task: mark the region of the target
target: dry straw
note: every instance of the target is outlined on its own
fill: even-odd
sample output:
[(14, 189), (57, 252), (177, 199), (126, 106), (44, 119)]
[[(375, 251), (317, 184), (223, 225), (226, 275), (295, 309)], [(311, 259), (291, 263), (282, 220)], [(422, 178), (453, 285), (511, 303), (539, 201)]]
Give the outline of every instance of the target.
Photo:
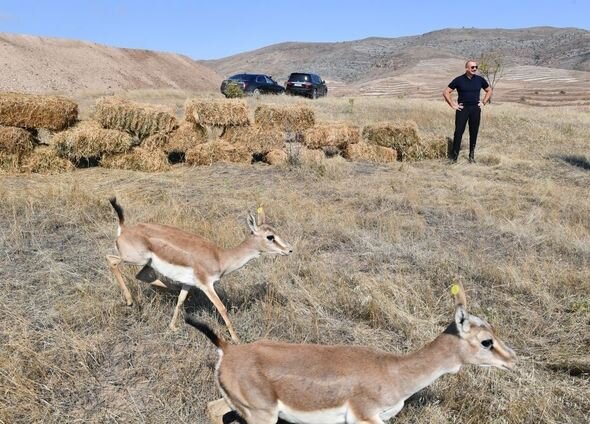
[(42, 146), (36, 148), (24, 157), (22, 159), (20, 166), (20, 172), (29, 173), (39, 173), (48, 174), (70, 172), (74, 170), (75, 166), (69, 160), (59, 157), (54, 149), (48, 146)]
[(299, 105), (276, 107), (265, 105), (259, 105), (255, 111), (255, 123), (263, 128), (278, 128), (285, 131), (297, 132), (306, 130), (315, 124), (315, 115), (313, 110), (307, 106)]
[(279, 128), (263, 128), (257, 125), (253, 126), (228, 128), (223, 134), (222, 139), (232, 144), (243, 146), (250, 152), (260, 154), (265, 154), (275, 149), (282, 149), (284, 145), (285, 135)]
[(220, 140), (221, 141), (213, 141), (198, 145), (194, 147), (186, 152), (186, 163), (190, 165), (209, 165), (216, 162), (250, 163), (253, 155), (243, 146), (228, 143)]
[(278, 165), (286, 163), (288, 160), (288, 156), (287, 154), (284, 150), (280, 149), (274, 149), (270, 151), (265, 155), (265, 162), (271, 165)]
[(76, 122), (78, 115), (78, 108), (77, 104), (70, 100), (62, 97), (56, 96), (37, 95), (16, 93), (0, 93), (0, 125), (27, 128), (44, 128), (57, 131), (63, 130)]
[(170, 166), (168, 162), (167, 155), (162, 151), (138, 147), (128, 152), (115, 155), (106, 156), (100, 161), (100, 166), (107, 168), (151, 172), (156, 172), (169, 170)]
[(117, 97), (104, 97), (97, 100), (94, 118), (105, 128), (128, 132), (142, 139), (157, 133), (167, 133), (173, 130), (177, 125), (177, 121), (172, 111), (168, 108), (164, 106), (158, 105), (134, 103), (128, 100)]
[(404, 160), (413, 161), (432, 159), (447, 158), (448, 146), (446, 136), (428, 136), (426, 137), (420, 137), (419, 142), (408, 147), (404, 153)]
[(302, 147), (299, 151), (299, 157), (301, 162), (305, 164), (310, 164), (317, 165), (323, 163), (326, 159), (325, 155), (322, 150), (317, 150), (307, 149), (306, 147)]
[(311, 149), (320, 149), (326, 147), (336, 147), (340, 149), (344, 149), (350, 144), (358, 143), (360, 140), (360, 131), (357, 126), (341, 123), (324, 123), (305, 130), (303, 140), (304, 145)]
[(34, 147), (34, 139), (31, 133), (24, 129), (16, 127), (0, 127), (0, 151), (2, 151), (11, 154), (21, 155), (32, 151)]
[(184, 153), (199, 144), (207, 142), (207, 131), (201, 126), (192, 122), (184, 121), (180, 123), (179, 127), (169, 134), (165, 133), (159, 133), (149, 136), (141, 143), (141, 147), (152, 150), (161, 150), (168, 154), (173, 153)]
[(389, 123), (382, 123), (366, 126), (363, 130), (363, 137), (371, 144), (375, 144), (380, 146), (393, 148), (398, 152), (398, 159), (405, 160), (406, 153), (411, 146), (420, 143), (416, 122), (410, 121), (399, 124)]
[(20, 161), (21, 159), (19, 155), (10, 153), (0, 150), (0, 173), (15, 173), (19, 171), (20, 165)]
[(184, 153), (197, 145), (205, 143), (207, 140), (207, 132), (202, 126), (194, 123), (193, 122), (183, 121), (176, 130), (171, 133), (168, 142), (164, 147), (164, 149), (167, 153), (176, 152), (180, 152)]
[(392, 148), (374, 145), (369, 144), (365, 142), (360, 142), (355, 144), (349, 144), (343, 151), (343, 156), (348, 159), (354, 161), (369, 161), (381, 163), (389, 163), (397, 160), (397, 152)]
[(240, 126), (244, 126), (249, 124), (248, 115), (248, 109), (246, 103), (240, 100), (229, 99), (227, 100), (212, 100), (188, 99), (185, 104), (185, 120), (204, 126), (217, 126), (221, 127)]
[(128, 133), (120, 131), (102, 128), (96, 121), (83, 121), (74, 127), (65, 131), (55, 134), (52, 141), (54, 147), (60, 156), (69, 158), (74, 161), (78, 161), (84, 158), (95, 158), (107, 154), (123, 153), (131, 148), (134, 143), (133, 139)]

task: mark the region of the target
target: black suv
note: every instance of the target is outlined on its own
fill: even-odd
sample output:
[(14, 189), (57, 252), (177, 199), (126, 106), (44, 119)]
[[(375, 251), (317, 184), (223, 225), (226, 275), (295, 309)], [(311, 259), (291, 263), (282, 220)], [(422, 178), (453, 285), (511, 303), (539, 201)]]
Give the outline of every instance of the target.
[(220, 88), (222, 94), (229, 97), (228, 88), (231, 84), (237, 85), (239, 89), (241, 89), (243, 93), (252, 95), (267, 94), (282, 94), (286, 90), (269, 76), (262, 74), (251, 74), (243, 73), (234, 75), (223, 81)]
[(313, 99), (315, 99), (320, 96), (327, 96), (328, 90), (325, 81), (320, 78), (320, 76), (312, 73), (301, 73), (292, 73), (289, 78), (286, 84), (286, 94), (295, 94), (307, 96)]

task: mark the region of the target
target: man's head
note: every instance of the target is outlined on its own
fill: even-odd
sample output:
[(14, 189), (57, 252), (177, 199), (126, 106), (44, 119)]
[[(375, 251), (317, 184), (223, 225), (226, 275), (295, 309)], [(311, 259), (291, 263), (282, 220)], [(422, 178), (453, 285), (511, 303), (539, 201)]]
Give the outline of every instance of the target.
[(465, 67), (466, 73), (468, 76), (472, 76), (476, 74), (478, 69), (478, 65), (476, 61), (470, 60), (466, 62)]

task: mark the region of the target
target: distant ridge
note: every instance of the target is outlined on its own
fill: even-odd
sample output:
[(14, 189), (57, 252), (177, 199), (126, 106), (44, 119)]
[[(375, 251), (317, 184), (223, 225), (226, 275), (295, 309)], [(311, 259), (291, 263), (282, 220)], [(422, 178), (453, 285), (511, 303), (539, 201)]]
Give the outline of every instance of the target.
[(495, 96), (496, 100), (514, 101), (540, 105), (567, 105), (590, 104), (590, 31), (574, 28), (535, 27), (520, 29), (480, 29), (470, 28), (437, 30), (421, 35), (395, 38), (371, 37), (360, 40), (330, 43), (286, 42), (216, 60), (200, 61), (205, 65), (210, 66), (224, 77), (237, 72), (262, 72), (270, 74), (280, 81), (284, 81), (292, 71), (306, 70), (318, 73), (328, 82), (331, 95), (389, 96), (417, 98), (441, 98), (441, 92), (451, 78), (463, 72), (463, 66), (466, 58), (476, 58), (485, 52), (496, 51), (505, 59), (506, 72)]
[(200, 61), (223, 75), (237, 71), (246, 71), (255, 68), (271, 73), (279, 78), (285, 78), (292, 69), (312, 69), (328, 78), (351, 83), (384, 75), (396, 70), (407, 68), (422, 60), (454, 58), (460, 60), (478, 56), (482, 53), (493, 50), (502, 54), (509, 65), (528, 65), (585, 71), (590, 71), (590, 31), (573, 28), (536, 27), (521, 29), (442, 29), (420, 35), (394, 38), (372, 37), (354, 41), (327, 43), (308, 43), (286, 42), (216, 60)]

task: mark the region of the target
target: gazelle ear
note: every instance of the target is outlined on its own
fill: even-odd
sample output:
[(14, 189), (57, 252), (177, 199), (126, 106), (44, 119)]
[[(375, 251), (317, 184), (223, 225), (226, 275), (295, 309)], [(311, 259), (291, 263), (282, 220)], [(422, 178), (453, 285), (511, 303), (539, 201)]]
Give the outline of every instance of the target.
[(252, 213), (249, 213), (247, 219), (247, 224), (250, 229), (252, 232), (253, 233), (257, 232), (257, 226), (256, 219)]
[(451, 287), (451, 292), (454, 297), (456, 310), (455, 311), (455, 322), (458, 329), (460, 333), (465, 333), (470, 331), (469, 315), (466, 310), (466, 298), (463, 286), (461, 282), (455, 282)]
[(469, 316), (467, 312), (462, 305), (457, 305), (455, 313), (455, 322), (460, 334), (464, 333), (468, 333), (470, 330), (470, 325)]
[(265, 224), (266, 219), (265, 217), (265, 213), (262, 205), (261, 205), (257, 208), (256, 213), (257, 211), (257, 225), (260, 225), (258, 226)]
[(463, 286), (461, 282), (454, 282), (452, 286), (451, 287), (451, 293), (454, 297), (455, 302), (455, 306), (462, 306), (463, 308), (467, 308), (466, 299), (466, 298)]

